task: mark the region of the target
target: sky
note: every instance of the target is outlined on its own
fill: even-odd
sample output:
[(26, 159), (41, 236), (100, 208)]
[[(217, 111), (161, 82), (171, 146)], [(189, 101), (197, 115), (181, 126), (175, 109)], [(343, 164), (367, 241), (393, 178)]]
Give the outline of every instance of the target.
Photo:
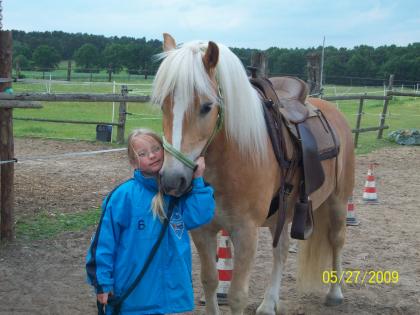
[(108, 36), (123, 36), (161, 40), (164, 32), (170, 33), (178, 43), (194, 40), (210, 40), (233, 47), (265, 49), (270, 47), (293, 48), (308, 48), (321, 46), (325, 35), (325, 46), (352, 48), (359, 45), (367, 45), (375, 47), (394, 44), (398, 46), (405, 46), (414, 42), (420, 42), (420, 0), (414, 0), (271, 0), (267, 1), (261, 0), (146, 0), (2, 0), (3, 8), (3, 29), (13, 29), (27, 31), (61, 31), (73, 33), (84, 33)]

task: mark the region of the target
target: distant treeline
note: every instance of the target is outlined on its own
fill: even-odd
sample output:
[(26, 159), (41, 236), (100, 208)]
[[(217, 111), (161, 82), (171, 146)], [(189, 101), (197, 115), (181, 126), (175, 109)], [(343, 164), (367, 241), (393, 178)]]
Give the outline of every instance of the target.
[[(115, 73), (124, 69), (131, 73), (142, 73), (146, 71), (152, 75), (157, 69), (160, 64), (152, 59), (154, 55), (161, 52), (162, 41), (154, 39), (123, 37), (109, 37), (79, 33), (73, 34), (59, 31), (49, 32), (28, 32), (13, 30), (14, 60), (14, 65), (22, 69), (37, 69), (45, 71), (56, 68), (62, 60), (74, 60), (76, 64), (76, 71), (87, 72), (98, 72), (105, 69)], [(394, 45), (375, 47), (363, 45), (357, 46), (352, 49), (340, 48), (329, 46), (325, 48), (325, 54), (324, 73), (328, 83), (347, 83), (349, 77), (356, 78), (370, 78), (385, 79), (392, 73), (398, 80), (416, 83), (420, 80), (420, 42), (403, 47), (399, 47)], [(321, 52), (321, 47), (304, 49), (290, 49), (273, 47), (265, 50), (268, 60), (268, 70), (270, 74), (286, 74), (295, 75), (306, 78), (306, 57), (309, 53)], [(245, 66), (250, 65), (252, 53), (257, 49), (243, 48), (232, 48), (233, 52), (241, 59)]]

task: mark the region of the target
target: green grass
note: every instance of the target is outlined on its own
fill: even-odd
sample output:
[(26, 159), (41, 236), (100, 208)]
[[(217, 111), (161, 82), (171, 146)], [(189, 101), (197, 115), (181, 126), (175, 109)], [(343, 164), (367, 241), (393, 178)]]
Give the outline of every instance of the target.
[(39, 239), (47, 239), (52, 238), (63, 232), (73, 232), (85, 230), (89, 227), (98, 224), (100, 218), (101, 210), (98, 208), (76, 213), (56, 213), (43, 211), (33, 216), (26, 216), (18, 219), (16, 223), (16, 235), (18, 239), (32, 240)]

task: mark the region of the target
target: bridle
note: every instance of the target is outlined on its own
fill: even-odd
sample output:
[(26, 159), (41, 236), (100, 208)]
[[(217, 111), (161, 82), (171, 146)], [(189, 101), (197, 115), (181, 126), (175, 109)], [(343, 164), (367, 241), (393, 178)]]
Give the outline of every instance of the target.
[[(198, 156), (204, 156), (208, 148), (214, 139), (217, 134), (222, 128), (224, 120), (224, 109), (223, 100), (221, 92), (220, 87), (217, 89), (218, 95), (218, 115), (216, 123), (213, 129), (212, 133), (206, 143), (201, 152)], [(197, 167), (196, 163), (184, 154), (175, 148), (168, 142), (164, 136), (162, 136), (163, 148), (170, 154), (189, 168), (195, 171)]]
[[(162, 136), (163, 148), (170, 154), (189, 168), (193, 170), (194, 172), (198, 165), (192, 160), (184, 154), (178, 150), (169, 143), (164, 136)], [(202, 150), (199, 156), (204, 156), (208, 148), (214, 139), (217, 133), (222, 129), (224, 118), (224, 111), (222, 105), (218, 105), (218, 115), (216, 123), (210, 136)]]

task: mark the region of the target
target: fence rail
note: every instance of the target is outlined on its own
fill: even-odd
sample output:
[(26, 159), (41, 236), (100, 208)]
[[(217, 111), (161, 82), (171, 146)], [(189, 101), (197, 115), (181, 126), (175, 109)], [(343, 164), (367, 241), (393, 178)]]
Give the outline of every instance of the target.
[[(126, 96), (118, 94), (98, 94), (93, 93), (88, 94), (82, 93), (64, 93), (56, 94), (34, 93), (9, 94), (5, 93), (0, 93), (0, 100), (2, 104), (6, 104), (8, 103), (3, 101), (40, 101), (63, 102), (146, 102), (150, 101), (150, 97), (138, 95), (134, 96)], [(3, 107), (8, 107), (5, 105), (3, 105)]]
[(97, 125), (102, 124), (107, 125), (120, 126), (120, 123), (106, 122), (88, 121), (70, 120), (66, 120), (46, 119), (40, 118), (20, 117), (15, 117), (12, 119), (16, 120), (31, 121), (46, 122), (61, 123), (80, 124), (93, 124)]
[(394, 91), (390, 91), (389, 90), (388, 95), (393, 96), (403, 96), (416, 97), (420, 97), (420, 93), (414, 93), (400, 92)]
[(369, 100), (391, 100), (392, 98), (392, 96), (379, 96), (363, 94), (356, 94), (352, 95), (345, 95), (329, 96), (325, 96), (321, 98), (328, 101), (345, 100), (356, 100), (360, 99)]

